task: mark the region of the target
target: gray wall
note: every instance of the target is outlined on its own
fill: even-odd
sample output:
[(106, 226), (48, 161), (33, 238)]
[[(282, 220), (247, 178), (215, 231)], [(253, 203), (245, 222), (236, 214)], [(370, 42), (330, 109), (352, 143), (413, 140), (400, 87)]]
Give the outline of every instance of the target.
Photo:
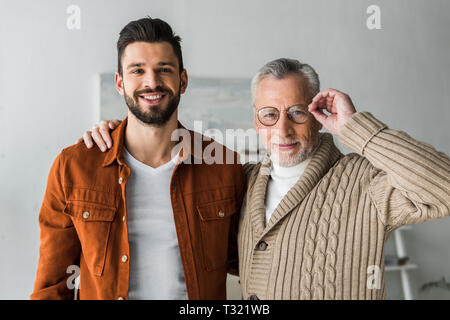
[[(393, 128), (401, 129), (449, 154), (450, 50), (450, 2), (445, 0), (373, 1), (360, 0), (328, 1), (320, 0), (246, 1), (232, 0), (222, 1), (200, 0), (122, 1), (52, 0), (42, 1), (0, 0), (0, 147), (0, 197), (2, 221), (0, 225), (0, 299), (27, 299), (32, 290), (38, 258), (39, 232), (37, 217), (44, 192), (48, 171), (54, 159), (62, 148), (71, 144), (98, 120), (98, 96), (97, 77), (99, 73), (115, 71), (116, 65), (115, 41), (121, 28), (128, 22), (148, 14), (167, 20), (182, 37), (186, 68), (191, 75), (202, 77), (249, 78), (266, 61), (283, 56), (297, 58), (314, 66), (320, 75), (323, 88), (334, 87), (350, 94), (358, 110), (368, 110)], [(408, 253), (419, 269), (411, 272), (414, 297), (422, 299), (450, 299), (450, 292), (439, 289), (420, 294), (417, 289), (425, 282), (439, 280), (443, 275), (450, 281), (450, 218), (414, 226), (405, 234)], [(366, 25), (366, 9), (371, 3), (381, 6), (382, 30), (367, 30)], [(71, 3), (81, 7), (81, 30), (68, 30), (66, 26), (67, 8)]]

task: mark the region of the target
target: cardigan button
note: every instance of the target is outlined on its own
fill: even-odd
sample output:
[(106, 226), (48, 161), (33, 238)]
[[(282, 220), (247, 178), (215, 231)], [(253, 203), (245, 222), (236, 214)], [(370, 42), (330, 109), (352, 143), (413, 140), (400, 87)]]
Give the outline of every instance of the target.
[(266, 250), (266, 249), (268, 245), (265, 241), (260, 241), (257, 246), (258, 250), (262, 251)]

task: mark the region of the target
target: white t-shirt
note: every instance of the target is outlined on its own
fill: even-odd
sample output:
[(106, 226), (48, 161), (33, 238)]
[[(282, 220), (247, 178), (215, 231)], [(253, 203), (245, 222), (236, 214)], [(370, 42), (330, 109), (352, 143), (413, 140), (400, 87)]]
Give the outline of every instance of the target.
[(130, 276), (129, 299), (159, 299), (176, 300), (187, 299), (186, 285), (181, 261), (170, 196), (170, 183), (172, 174), (178, 160), (178, 155), (167, 163), (156, 168), (151, 167), (137, 160), (124, 148), (124, 159), (131, 170), (131, 174), (126, 186), (126, 196), (128, 235), (130, 246)]
[(271, 219), (272, 214), (280, 202), (283, 198), (288, 192), (296, 183), (303, 173), (312, 158), (312, 153), (308, 158), (299, 164), (291, 167), (282, 167), (277, 164), (272, 162), (270, 177), (268, 183), (266, 196), (265, 201), (266, 210), (265, 221), (266, 226)]

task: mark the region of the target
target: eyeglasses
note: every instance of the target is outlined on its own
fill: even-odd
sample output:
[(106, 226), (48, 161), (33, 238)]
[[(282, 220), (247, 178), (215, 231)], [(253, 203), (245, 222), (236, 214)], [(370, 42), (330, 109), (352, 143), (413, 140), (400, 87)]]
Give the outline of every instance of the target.
[(265, 126), (271, 126), (275, 125), (278, 121), (280, 117), (280, 112), (286, 112), (289, 119), (295, 123), (300, 124), (304, 123), (308, 120), (309, 116), (308, 110), (306, 106), (299, 105), (295, 105), (290, 107), (286, 110), (282, 111), (274, 107), (263, 107), (257, 111), (257, 117), (260, 123)]

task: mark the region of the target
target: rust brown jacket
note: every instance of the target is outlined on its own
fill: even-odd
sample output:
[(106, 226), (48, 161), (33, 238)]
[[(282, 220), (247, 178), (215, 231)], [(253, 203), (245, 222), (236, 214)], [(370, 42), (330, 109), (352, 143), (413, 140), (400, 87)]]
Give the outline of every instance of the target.
[[(69, 266), (80, 266), (80, 299), (128, 299), (130, 272), (130, 245), (128, 240), (126, 200), (126, 185), (131, 170), (124, 162), (122, 153), (127, 119), (118, 127), (112, 134), (113, 147), (103, 154), (98, 148), (88, 149), (81, 143), (64, 149), (57, 157), (50, 171), (43, 203), (39, 214), (40, 236), (41, 243), (36, 279), (31, 299), (74, 299), (74, 292), (68, 284), (73, 271)], [(180, 161), (174, 169), (170, 186), (170, 194), (184, 275), (189, 299), (226, 299), (226, 271), (237, 275), (237, 227), (245, 180), (244, 173), (235, 153), (213, 141), (203, 141), (202, 135), (189, 131), (191, 139), (182, 139)], [(210, 153), (211, 143), (215, 143), (215, 152), (223, 152), (223, 161), (233, 159), (230, 164), (211, 163), (205, 160), (206, 151)]]

